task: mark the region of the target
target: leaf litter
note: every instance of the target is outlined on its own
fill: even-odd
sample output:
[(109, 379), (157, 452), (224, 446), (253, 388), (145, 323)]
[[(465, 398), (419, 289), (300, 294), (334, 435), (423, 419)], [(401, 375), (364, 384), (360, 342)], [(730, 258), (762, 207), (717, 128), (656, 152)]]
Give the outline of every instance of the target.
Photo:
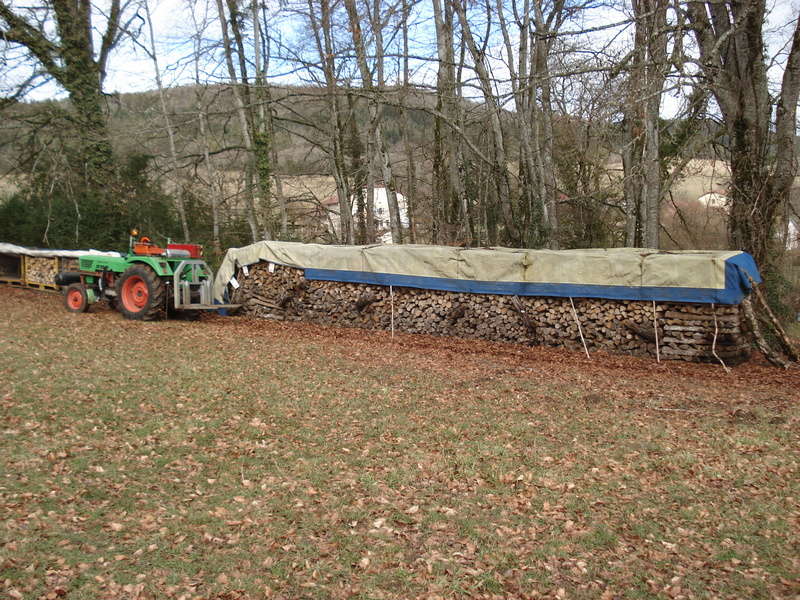
[(717, 365), (669, 363), (598, 353), (588, 360), (578, 352), (455, 339), (206, 316), (195, 322), (135, 323), (99, 306), (84, 316), (64, 313), (58, 296), (0, 287), (0, 455), (0, 596), (15, 598), (400, 598), (795, 597), (800, 591), (798, 371), (779, 371), (757, 357), (727, 374)]

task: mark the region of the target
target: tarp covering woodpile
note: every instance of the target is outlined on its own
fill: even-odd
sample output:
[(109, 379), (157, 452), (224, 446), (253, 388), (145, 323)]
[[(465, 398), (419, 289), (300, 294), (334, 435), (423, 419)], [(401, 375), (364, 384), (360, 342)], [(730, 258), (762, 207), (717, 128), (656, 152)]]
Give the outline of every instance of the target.
[(738, 251), (667, 251), (627, 248), (566, 250), (562, 251), (497, 248), (466, 248), (412, 245), (337, 246), (288, 242), (264, 241), (228, 250), (215, 280), (214, 297), (221, 302), (227, 286), (238, 268), (265, 261), (304, 270), (305, 279), (484, 294), (555, 297), (570, 297), (698, 303), (739, 304), (751, 287), (750, 278), (757, 283), (762, 280), (750, 254)]
[(50, 257), (77, 258), (84, 255), (103, 256), (112, 256), (117, 257), (122, 255), (119, 252), (111, 251), (101, 251), (93, 249), (87, 250), (46, 249), (26, 247), (13, 244), (0, 242), (0, 254), (19, 255), (34, 257)]

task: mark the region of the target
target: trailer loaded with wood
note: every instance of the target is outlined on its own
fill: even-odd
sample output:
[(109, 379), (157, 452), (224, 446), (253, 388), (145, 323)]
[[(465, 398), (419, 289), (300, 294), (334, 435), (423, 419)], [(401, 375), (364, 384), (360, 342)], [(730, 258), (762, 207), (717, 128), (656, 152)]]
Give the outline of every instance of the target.
[(21, 287), (57, 291), (61, 288), (54, 281), (59, 272), (77, 268), (79, 256), (120, 256), (119, 252), (108, 252), (93, 250), (69, 250), (30, 248), (6, 243), (0, 243), (0, 283)]
[(640, 249), (606, 249), (561, 251), (490, 248), (473, 249), (429, 246), (328, 246), (282, 242), (263, 242), (229, 250), (218, 272), (213, 292), (219, 301), (228, 296), (247, 315), (269, 319), (310, 321), (317, 323), (576, 348), (589, 353), (600, 350), (678, 360), (740, 362), (750, 356), (750, 338), (742, 307), (754, 283), (761, 280), (753, 258), (742, 252), (668, 252)]

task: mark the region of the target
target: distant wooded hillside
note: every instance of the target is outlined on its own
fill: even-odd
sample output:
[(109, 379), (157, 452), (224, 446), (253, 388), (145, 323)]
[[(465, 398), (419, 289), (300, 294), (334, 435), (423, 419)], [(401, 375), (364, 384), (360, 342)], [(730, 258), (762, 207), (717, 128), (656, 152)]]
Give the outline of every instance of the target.
[[(158, 91), (115, 95), (106, 98), (112, 144), (122, 166), (166, 197), (181, 195), (192, 209), (195, 236), (210, 243), (212, 236), (209, 213), (212, 195), (216, 199), (222, 238), (232, 245), (249, 241), (246, 224), (247, 156), (241, 141), (241, 125), (235, 114), (235, 99), (231, 86), (186, 86), (165, 90), (164, 99), (172, 134), (171, 141)], [(275, 160), (270, 167), (270, 203), (286, 203), (287, 229), (293, 239), (335, 242), (336, 232), (329, 227), (324, 201), (337, 193), (328, 132), (331, 120), (324, 89), (308, 87), (274, 87), (263, 107), (272, 114), (275, 135), (268, 141)], [(623, 243), (624, 200), (621, 127), (611, 122), (598, 123), (564, 116), (555, 120), (555, 156), (563, 217), (562, 243), (569, 246), (613, 246)], [(390, 89), (384, 92), (380, 117), (388, 154), (396, 171), (396, 188), (411, 199), (415, 242), (463, 241), (456, 223), (438, 222), (433, 199), (436, 188), (433, 143), (438, 98), (428, 90)], [(711, 122), (702, 122), (705, 142), (694, 149), (698, 157), (667, 168), (681, 170), (671, 182), (670, 201), (664, 204), (665, 227), (662, 243), (667, 247), (724, 247), (726, 234), (718, 210), (709, 215), (698, 199), (711, 192), (725, 193), (731, 177), (726, 163), (713, 160), (714, 141), (722, 132)], [(70, 141), (63, 135), (71, 128), (68, 101), (17, 104), (12, 118), (0, 131), (0, 167), (5, 175), (0, 193), (8, 197), (37, 175), (49, 153), (67, 150)], [(367, 167), (369, 108), (361, 90), (344, 88), (336, 93), (343, 107), (342, 126), (348, 133), (343, 150), (355, 179), (368, 188)], [(488, 116), (484, 105), (462, 99), (462, 129), (446, 135), (461, 135), (473, 145), (485, 144)], [(507, 130), (509, 156), (519, 155), (522, 142), (513, 127), (514, 114), (507, 113), (502, 124)], [(472, 184), (470, 170), (487, 171), (478, 156), (458, 168), (465, 185)], [(681, 134), (682, 122), (664, 122), (667, 143)], [(35, 231), (23, 243), (42, 244)], [(527, 185), (517, 175), (513, 186)], [(380, 178), (372, 178), (372, 185), (384, 185)], [(455, 218), (462, 207), (452, 206)], [(513, 161), (508, 170), (519, 173)], [(163, 223), (155, 228), (167, 234)], [(172, 213), (169, 202), (161, 208)]]

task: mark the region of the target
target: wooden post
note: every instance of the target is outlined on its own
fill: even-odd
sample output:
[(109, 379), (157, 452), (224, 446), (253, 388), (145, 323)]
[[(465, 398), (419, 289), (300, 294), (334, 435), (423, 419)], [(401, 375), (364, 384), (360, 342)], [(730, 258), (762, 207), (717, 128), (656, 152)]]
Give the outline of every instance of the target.
[(654, 299), (652, 303), (653, 307), (653, 322), (655, 337), (655, 342), (657, 361), (660, 365), (660, 353), (658, 331), (657, 315), (656, 308), (656, 304)]
[(712, 312), (714, 319), (714, 335), (712, 343), (712, 353), (717, 359), (723, 367), (726, 373), (730, 373), (730, 370), (719, 356), (716, 351), (716, 345), (718, 334), (718, 322), (717, 320), (715, 304), (712, 302)]
[(585, 352), (588, 359), (591, 359), (588, 350), (582, 331), (582, 329), (574, 304), (572, 297), (569, 297), (573, 315), (577, 324), (578, 329), (579, 333), (583, 346)]

